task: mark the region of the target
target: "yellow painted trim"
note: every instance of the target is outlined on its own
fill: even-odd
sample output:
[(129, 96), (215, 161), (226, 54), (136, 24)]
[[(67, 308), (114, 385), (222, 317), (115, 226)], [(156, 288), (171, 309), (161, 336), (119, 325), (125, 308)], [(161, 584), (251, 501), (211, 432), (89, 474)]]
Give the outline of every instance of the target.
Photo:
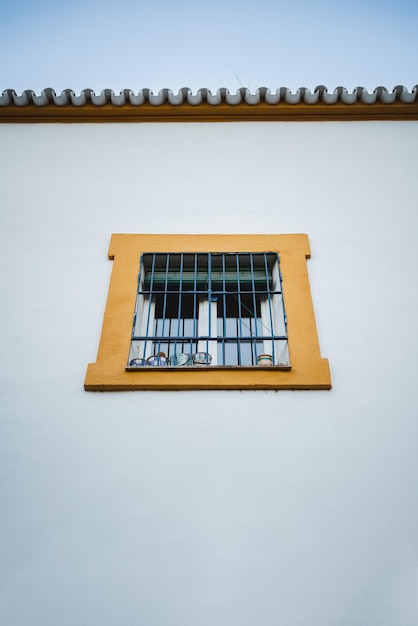
[(224, 103), (213, 105), (206, 103), (195, 105), (185, 103), (178, 105), (171, 105), (167, 103), (157, 106), (147, 103), (136, 106), (128, 104), (117, 106), (110, 104), (99, 106), (88, 104), (79, 107), (71, 105), (59, 106), (51, 104), (44, 106), (29, 105), (23, 106), (10, 105), (0, 108), (0, 123), (59, 123), (166, 122), (218, 122), (251, 121), (357, 121), (380, 120), (418, 120), (418, 100), (412, 103), (395, 102), (389, 105), (379, 102), (372, 104), (365, 104), (358, 102), (347, 104), (340, 102), (333, 104), (325, 104), (321, 102), (314, 104), (288, 104), (282, 101), (272, 106), (263, 102), (256, 105), (241, 103), (235, 106)]
[[(84, 387), (89, 391), (211, 389), (331, 389), (331, 382), (328, 360), (321, 357), (306, 265), (306, 259), (310, 257), (309, 239), (306, 234), (283, 235), (149, 235), (113, 234), (111, 240), (108, 258), (114, 261), (97, 359), (95, 363), (89, 364)], [(283, 280), (283, 292), (288, 320), (288, 332), (291, 369), (287, 371), (266, 367), (242, 368), (188, 368), (182, 369), (160, 368), (141, 368), (135, 371), (126, 371), (136, 297), (140, 255), (145, 252), (168, 252), (252, 252), (277, 251), (280, 255), (280, 264)]]

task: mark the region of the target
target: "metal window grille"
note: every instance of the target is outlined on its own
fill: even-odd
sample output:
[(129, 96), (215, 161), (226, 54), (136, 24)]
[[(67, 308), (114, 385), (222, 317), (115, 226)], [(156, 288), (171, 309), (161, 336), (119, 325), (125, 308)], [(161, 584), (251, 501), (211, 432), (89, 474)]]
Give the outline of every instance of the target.
[(196, 364), (226, 366), (256, 366), (260, 361), (261, 355), (269, 355), (273, 365), (289, 366), (285, 312), (282, 294), (279, 255), (272, 252), (256, 253), (144, 253), (141, 258), (136, 309), (134, 318), (129, 363), (153, 364), (188, 365)]

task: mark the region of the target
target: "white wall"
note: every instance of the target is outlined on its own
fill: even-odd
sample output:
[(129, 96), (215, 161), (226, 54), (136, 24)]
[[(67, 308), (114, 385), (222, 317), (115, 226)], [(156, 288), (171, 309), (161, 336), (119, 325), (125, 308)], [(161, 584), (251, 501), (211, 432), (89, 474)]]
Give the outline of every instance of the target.
[[(0, 623), (10, 626), (138, 625), (155, 626), (313, 626), (415, 626), (418, 621), (417, 504), (417, 334), (418, 292), (416, 279), (418, 123), (376, 122), (372, 123), (151, 124), (135, 125), (5, 125), (0, 128), (1, 284), (1, 504), (2, 570)], [(323, 357), (329, 357), (334, 388), (329, 392), (155, 392), (87, 393), (82, 390), (86, 366), (95, 359), (111, 267), (106, 254), (111, 232), (309, 233), (313, 257), (308, 264)]]

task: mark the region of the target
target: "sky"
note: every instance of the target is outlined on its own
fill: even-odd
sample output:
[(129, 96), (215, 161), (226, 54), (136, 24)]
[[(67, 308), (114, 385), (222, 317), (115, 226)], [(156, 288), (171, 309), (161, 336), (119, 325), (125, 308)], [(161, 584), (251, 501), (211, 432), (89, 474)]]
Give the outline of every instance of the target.
[(381, 84), (391, 90), (400, 83), (410, 89), (418, 83), (418, 2), (414, 0), (239, 0), (214, 0), (210, 3), (199, 0), (75, 0), (71, 2), (59, 0), (5, 0), (0, 7), (0, 92), (12, 87), (18, 94), (27, 88), (39, 93), (48, 86), (59, 92), (70, 87), (77, 93), (87, 87), (98, 93), (106, 87), (118, 92), (126, 87), (135, 91), (147, 87), (156, 92), (166, 87), (176, 91), (185, 85), (195, 91), (204, 86), (214, 91), (223, 86), (234, 92), (242, 86), (254, 91), (260, 86), (274, 90), (284, 85), (293, 91), (302, 86), (312, 89), (321, 83), (331, 90), (341, 85), (352, 91), (358, 85), (370, 90)]

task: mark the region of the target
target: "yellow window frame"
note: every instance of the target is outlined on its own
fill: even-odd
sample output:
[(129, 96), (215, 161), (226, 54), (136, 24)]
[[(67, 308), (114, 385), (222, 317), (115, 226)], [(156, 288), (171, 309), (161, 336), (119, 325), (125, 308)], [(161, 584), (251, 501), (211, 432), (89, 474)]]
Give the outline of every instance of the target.
[[(311, 258), (308, 236), (304, 234), (266, 235), (177, 235), (113, 234), (111, 240), (108, 257), (114, 261), (96, 363), (88, 364), (84, 387), (88, 391), (219, 389), (331, 389), (331, 380), (328, 360), (321, 357), (307, 270), (306, 259)], [(279, 253), (283, 295), (286, 309), (288, 338), (291, 368), (286, 370), (269, 367), (230, 367), (150, 368), (126, 369), (131, 339), (132, 325), (136, 301), (140, 255), (151, 252), (261, 252), (270, 251)]]

